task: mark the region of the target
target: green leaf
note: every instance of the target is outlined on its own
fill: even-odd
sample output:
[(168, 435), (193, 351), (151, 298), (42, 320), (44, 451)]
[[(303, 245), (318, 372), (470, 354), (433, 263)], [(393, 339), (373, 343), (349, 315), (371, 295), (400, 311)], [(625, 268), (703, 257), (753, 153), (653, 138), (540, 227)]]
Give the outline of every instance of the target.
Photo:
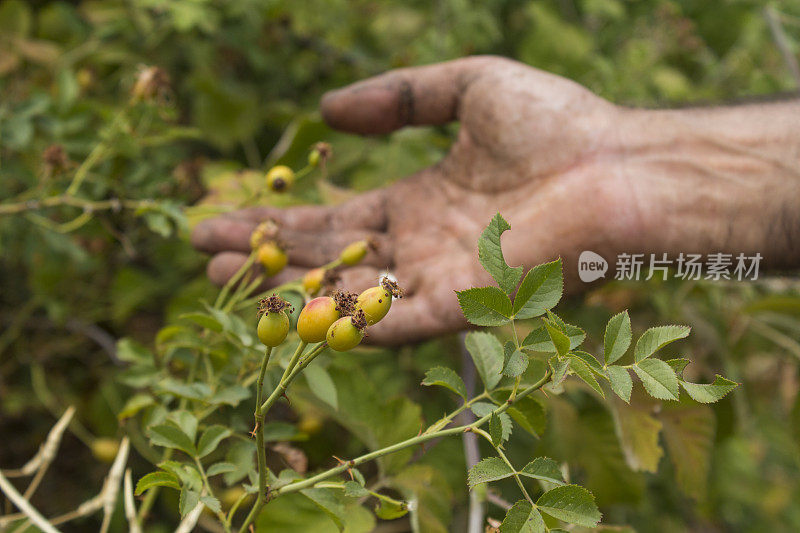
[(528, 356), (516, 348), (513, 342), (507, 342), (504, 347), (504, 363), (502, 373), (509, 377), (516, 377), (521, 375), (526, 369), (529, 363)]
[(714, 449), (715, 417), (712, 407), (691, 402), (687, 399), (681, 403), (664, 405), (660, 417), (664, 427), (663, 434), (664, 443), (674, 467), (678, 486), (688, 495), (697, 499), (706, 497), (712, 453)]
[(451, 390), (466, 400), (467, 396), (466, 386), (463, 381), (457, 373), (451, 369), (446, 367), (438, 366), (428, 370), (421, 384), (427, 386), (435, 385), (442, 386)]
[(646, 359), (633, 366), (633, 369), (641, 380), (647, 392), (655, 398), (663, 400), (679, 400), (679, 382), (672, 368), (665, 362), (659, 359)]
[(482, 287), (480, 288), (472, 288), (462, 291), (456, 291), (457, 297), (463, 313), (467, 320), (474, 325), (483, 326), (500, 326), (510, 321), (512, 305), (511, 301), (507, 295), (496, 287)]
[(178, 318), (182, 320), (186, 320), (194, 323), (206, 329), (217, 332), (223, 331), (224, 327), (215, 317), (209, 314), (200, 312), (193, 312), (180, 315)]
[(484, 268), (497, 282), (500, 288), (507, 294), (511, 294), (517, 286), (522, 275), (523, 267), (509, 267), (504, 258), (501, 245), (501, 234), (512, 227), (507, 222), (498, 212), (484, 230), (478, 240), (478, 251), (479, 259)]
[[(538, 352), (552, 353), (556, 353), (556, 349), (545, 327), (541, 327), (531, 331), (521, 343), (521, 348), (527, 350)], [(577, 348), (584, 341), (586, 334), (582, 329), (569, 324), (565, 324), (566, 328), (562, 330), (569, 337), (570, 343), (570, 350)]]
[(210, 396), (212, 392), (210, 388), (207, 384), (202, 382), (184, 383), (173, 378), (165, 378), (158, 382), (157, 386), (158, 392), (171, 394), (180, 398), (191, 400), (203, 401)]
[(516, 401), (513, 406), (509, 407), (506, 411), (516, 423), (526, 431), (538, 438), (545, 430), (547, 421), (546, 412), (541, 402), (537, 399), (528, 396)]
[(602, 517), (595, 503), (593, 495), (586, 488), (576, 485), (564, 485), (545, 492), (536, 503), (541, 511), (555, 518), (569, 523), (587, 527), (594, 527), (598, 524)]
[(369, 496), (370, 492), (363, 486), (357, 482), (352, 480), (350, 481), (346, 481), (344, 484), (345, 495), (349, 497), (360, 498)]
[(209, 495), (201, 496), (200, 500), (206, 507), (214, 513), (221, 513), (221, 505), (218, 499)]
[(544, 324), (551, 341), (555, 347), (558, 355), (563, 356), (567, 354), (570, 349), (570, 339), (566, 334), (546, 320), (544, 320)]
[(156, 471), (148, 474), (142, 477), (137, 483), (134, 494), (138, 496), (150, 488), (157, 486), (164, 486), (180, 490), (180, 485), (176, 476), (171, 473), (162, 471)]
[(326, 403), (334, 409), (338, 409), (338, 399), (336, 386), (329, 374), (324, 368), (318, 365), (308, 365), (303, 373), (312, 392), (321, 400)]
[(468, 475), (468, 486), (472, 489), (478, 484), (495, 481), (509, 477), (514, 473), (502, 459), (498, 457), (491, 457), (482, 460), (470, 469)]
[(596, 357), (589, 353), (584, 351), (577, 350), (570, 353), (571, 356), (578, 358), (584, 362), (593, 372), (604, 377), (607, 377), (604, 369), (602, 364), (598, 361)]
[(687, 367), (690, 362), (690, 359), (681, 358), (672, 359), (666, 360), (666, 363), (673, 369), (680, 379), (682, 379), (684, 369)]
[(503, 347), (497, 337), (489, 332), (469, 332), (465, 338), (465, 346), (471, 355), (477, 370), (482, 379), (487, 390), (492, 390), (497, 384), (500, 381), (504, 358), (504, 352)]
[(559, 358), (558, 356), (554, 356), (549, 359), (549, 364), (552, 370), (551, 385), (554, 387), (558, 387), (565, 378), (569, 369), (570, 360), (567, 358)]
[[(250, 396), (250, 391), (247, 387), (237, 384), (226, 387), (220, 389), (207, 399), (208, 403), (215, 405), (219, 405), (223, 404), (235, 407), (242, 401), (248, 399)], [(307, 370), (312, 367), (308, 367)]]
[(545, 457), (538, 457), (526, 465), (519, 473), (521, 475), (557, 484), (566, 484), (562, 473), (557, 463), (552, 459)]
[(151, 396), (147, 394), (136, 394), (127, 400), (121, 411), (117, 415), (120, 420), (121, 420), (135, 416), (138, 412), (145, 408), (155, 404), (155, 399)]
[(344, 525), (346, 521), (345, 507), (336, 497), (330, 489), (320, 488), (303, 489), (299, 492), (312, 501), (330, 517), (340, 531), (344, 531)]
[(210, 466), (207, 471), (207, 475), (210, 477), (212, 476), (236, 471), (238, 467), (234, 464), (227, 462), (219, 462)]
[(154, 360), (152, 352), (138, 342), (128, 338), (122, 338), (117, 343), (117, 357), (122, 361), (134, 364), (152, 364)]
[[(497, 409), (496, 405), (486, 402), (477, 402), (471, 405), (471, 411), (479, 418), (492, 414)], [(510, 417), (507, 413), (501, 413), (498, 415), (494, 415), (498, 418), (502, 428), (501, 441), (508, 440), (513, 430), (513, 424)]]
[(534, 509), (531, 503), (526, 500), (519, 500), (508, 510), (504, 519), (499, 528), (499, 533), (545, 533), (547, 529), (543, 520), (537, 509)]
[(383, 499), (379, 499), (379, 501), (375, 508), (375, 513), (377, 517), (383, 520), (394, 520), (406, 515), (409, 511), (408, 506), (405, 502), (399, 502)]
[(193, 442), (195, 441), (197, 432), (198, 420), (193, 414), (185, 410), (178, 410), (169, 414), (168, 419), (176, 424), (189, 438)]
[(607, 367), (606, 372), (607, 372), (612, 390), (626, 403), (630, 403), (630, 399), (632, 391), (633, 382), (628, 370), (620, 366), (613, 365)]
[(152, 444), (165, 447), (178, 449), (192, 456), (196, 455), (196, 451), (192, 440), (182, 430), (172, 423), (166, 423), (149, 427), (148, 433)]
[(632, 334), (630, 318), (627, 310), (613, 316), (607, 324), (604, 336), (604, 359), (606, 364), (610, 364), (620, 359), (625, 353), (629, 347), (632, 339)]
[(657, 472), (659, 463), (663, 454), (663, 450), (659, 442), (659, 436), (662, 429), (662, 423), (652, 415), (652, 405), (648, 403), (643, 405), (639, 402), (630, 406), (623, 406), (617, 403), (612, 405), (612, 412), (623, 453), (627, 464), (633, 471)]
[(196, 507), (199, 502), (200, 495), (197, 491), (186, 488), (188, 487), (183, 487), (180, 492), (179, 509), (182, 518), (184, 517)]
[(582, 380), (604, 398), (606, 398), (601, 388), (589, 367), (581, 358), (571, 356), (569, 365), (574, 374)]
[(712, 384), (699, 384), (682, 381), (680, 383), (692, 399), (700, 403), (715, 403), (724, 397), (739, 385), (717, 374)]
[(634, 350), (634, 358), (637, 363), (649, 357), (668, 344), (672, 342), (688, 336), (692, 328), (685, 326), (670, 325), (651, 328), (645, 331), (637, 341)]
[(498, 447), (503, 442), (502, 435), (502, 424), (498, 416), (493, 412), (492, 413), (489, 423), (489, 432), (492, 442), (493, 446)]
[(226, 485), (231, 485), (241, 480), (246, 477), (248, 473), (255, 470), (255, 461), (256, 447), (254, 442), (250, 440), (239, 440), (230, 445), (225, 457), (227, 462), (236, 466), (235, 470), (231, 472), (227, 472), (222, 476)]
[(221, 441), (228, 437), (232, 434), (232, 431), (226, 427), (219, 425), (213, 425), (206, 429), (200, 438), (197, 449), (198, 449), (198, 457), (202, 458), (215, 450)]
[(531, 318), (541, 315), (556, 305), (562, 297), (563, 288), (562, 261), (559, 259), (552, 262), (539, 265), (529, 270), (522, 282), (514, 300), (512, 311), (515, 319), (524, 319)]

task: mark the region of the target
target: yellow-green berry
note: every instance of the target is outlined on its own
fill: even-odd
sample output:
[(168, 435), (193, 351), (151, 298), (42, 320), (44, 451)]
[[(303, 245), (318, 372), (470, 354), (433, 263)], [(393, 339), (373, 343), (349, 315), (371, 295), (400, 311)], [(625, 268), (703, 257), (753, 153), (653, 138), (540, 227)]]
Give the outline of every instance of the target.
[(358, 264), (363, 260), (371, 246), (369, 242), (365, 240), (357, 241), (350, 244), (342, 250), (339, 260), (345, 265), (352, 266)]
[(281, 193), (287, 191), (293, 185), (295, 178), (294, 171), (289, 167), (282, 165), (278, 165), (269, 170), (266, 175), (267, 186), (274, 192)]
[(274, 294), (272, 296), (262, 299), (259, 304), (260, 312), (263, 313), (258, 323), (257, 330), (258, 338), (265, 346), (272, 347), (280, 345), (285, 339), (288, 333), (290, 326), (287, 309), (290, 313), (292, 309), (284, 299)]
[(264, 268), (268, 276), (274, 276), (284, 269), (288, 262), (288, 257), (284, 250), (274, 241), (269, 241), (262, 244), (258, 247), (257, 256), (258, 260)]
[(350, 350), (356, 347), (362, 341), (367, 323), (365, 315), (363, 311), (359, 309), (354, 315), (341, 318), (336, 321), (332, 324), (327, 332), (326, 339), (328, 345), (332, 350), (341, 352)]

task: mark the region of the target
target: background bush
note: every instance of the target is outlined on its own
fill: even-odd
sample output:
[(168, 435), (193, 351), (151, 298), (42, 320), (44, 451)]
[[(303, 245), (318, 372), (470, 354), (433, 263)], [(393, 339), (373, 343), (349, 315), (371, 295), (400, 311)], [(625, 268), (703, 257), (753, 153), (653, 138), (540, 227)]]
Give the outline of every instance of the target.
[[(393, 68), (483, 53), (502, 54), (574, 79), (616, 103), (650, 106), (713, 103), (796, 90), (797, 81), (776, 43), (784, 39), (795, 56), (800, 35), (800, 3), (782, 2), (766, 9), (762, 1), (572, 0), (525, 2), (507, 0), (373, 1), (314, 0), (302, 1), (121, 0), (59, 2), (7, 0), (0, 3), (0, 196), (5, 204), (63, 191), (70, 180), (42, 160), (48, 146), (62, 145), (73, 170), (102, 145), (80, 191), (87, 199), (159, 199), (156, 209), (98, 211), (86, 225), (66, 234), (54, 230), (54, 220), (29, 214), (0, 217), (0, 436), (0, 465), (13, 468), (29, 459), (64, 406), (75, 404), (79, 411), (56, 464), (33, 502), (51, 514), (70, 509), (94, 493), (107, 469), (94, 460), (85, 446), (99, 436), (120, 437), (117, 415), (132, 391), (116, 378), (125, 365), (116, 355), (115, 340), (128, 336), (150, 345), (158, 328), (200, 298), (216, 294), (203, 275), (204, 258), (188, 246), (186, 221), (177, 206), (194, 203), (211, 190), (213, 203), (242, 200), (258, 169), (276, 162), (302, 167), (310, 144), (323, 139), (335, 145), (329, 179), (280, 202), (337, 202), (350, 192), (380, 186), (434, 162), (446, 151), (456, 127), (406, 129), (385, 138), (360, 139), (331, 132), (321, 123), (315, 106), (326, 90)], [(640, 416), (623, 422), (579, 388), (568, 391), (573, 402), (552, 401), (543, 439), (528, 438), (515, 453), (546, 453), (556, 458), (576, 458), (571, 465), (597, 497), (609, 523), (629, 524), (641, 530), (800, 530), (800, 410), (797, 398), (800, 319), (798, 284), (788, 278), (749, 284), (653, 282), (613, 284), (564, 305), (561, 312), (573, 322), (595, 327), (588, 339), (599, 341), (606, 318), (626, 306), (644, 323), (687, 323), (695, 329), (688, 343), (701, 378), (721, 371), (744, 385), (716, 407), (638, 404)], [(461, 356), (457, 339), (440, 339), (417, 347), (339, 362), (341, 378), (364, 376), (369, 385), (353, 391), (355, 404), (409, 395), (412, 415), (433, 421), (447, 408), (446, 396), (416, 387), (427, 369), (438, 363), (457, 364)], [(440, 444), (402, 473), (409, 486), (426, 484), (426, 531), (463, 528), (466, 507), (462, 445), (456, 440)], [(298, 391), (298, 401), (278, 414), (301, 426), (301, 447), (312, 469), (359, 448), (359, 442), (341, 428), (349, 424)], [(169, 86), (154, 102), (131, 103), (133, 85), (145, 66), (158, 66), (168, 74)], [(292, 507), (298, 532), (321, 520), (316, 511), (288, 497), (267, 508), (274, 517)], [(677, 427), (692, 453), (672, 454), (678, 443), (658, 438), (659, 427)], [(173, 525), (172, 502), (157, 509), (153, 527)], [(80, 216), (80, 209), (61, 207), (44, 212), (60, 222)], [(697, 432), (691, 421), (714, 420), (715, 432)], [(777, 35), (766, 23), (769, 9), (784, 31)], [(615, 459), (597, 463), (598, 450)]]

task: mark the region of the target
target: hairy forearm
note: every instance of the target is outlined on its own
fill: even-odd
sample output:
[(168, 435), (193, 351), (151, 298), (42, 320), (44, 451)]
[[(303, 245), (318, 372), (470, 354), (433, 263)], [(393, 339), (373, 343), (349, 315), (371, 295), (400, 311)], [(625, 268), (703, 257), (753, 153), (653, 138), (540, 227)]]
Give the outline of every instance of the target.
[(763, 104), (714, 108), (653, 111), (637, 110), (625, 111), (627, 126), (620, 142), (625, 155), (625, 173), (640, 200), (641, 241), (634, 245), (646, 251), (687, 252), (762, 253), (766, 267), (785, 268), (800, 266), (800, 123), (800, 100)]

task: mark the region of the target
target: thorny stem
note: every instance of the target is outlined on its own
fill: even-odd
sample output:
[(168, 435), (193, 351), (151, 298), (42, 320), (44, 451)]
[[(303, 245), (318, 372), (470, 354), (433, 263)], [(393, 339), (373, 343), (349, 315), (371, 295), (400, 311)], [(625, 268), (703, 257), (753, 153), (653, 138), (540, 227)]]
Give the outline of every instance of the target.
[(476, 428), (471, 431), (483, 437), (492, 445), (496, 452), (513, 473), (514, 478), (523, 495), (530, 503), (535, 505), (523, 484), (516, 470), (501, 449), (500, 446), (496, 446), (492, 440), (491, 436), (483, 430)]
[(444, 417), (433, 424), (431, 426), (426, 432), (437, 427), (443, 427), (446, 425), (461, 413), (469, 408), (475, 403), (481, 400), (489, 397), (488, 391), (485, 391), (479, 395), (474, 397)]
[(511, 405), (539, 389), (551, 379), (551, 371), (549, 371), (536, 383), (520, 391), (514, 401), (507, 401), (488, 414), (480, 418), (471, 424), (440, 430), (432, 433), (420, 435), (395, 444), (363, 455), (343, 463), (338, 466), (304, 480), (281, 487), (272, 492), (273, 496), (297, 492), (313, 486), (318, 483), (343, 472), (350, 468), (392, 453), (441, 437), (460, 434), (477, 428), (489, 421), (492, 415), (497, 415), (506, 411)]
[(263, 388), (263, 381), (272, 348), (268, 348), (261, 367), (257, 385), (257, 399), (255, 413), (255, 430), (258, 464), (258, 475), (259, 491), (255, 502), (239, 531), (243, 533), (256, 517), (266, 502), (267, 492), (267, 477), (266, 452), (263, 433), (264, 419), (266, 414), (274, 403), (286, 390), (291, 382), (324, 348), (327, 344), (323, 343), (316, 347), (300, 363), (300, 358), (307, 345), (306, 342), (301, 341), (291, 359), (278, 385), (270, 396), (262, 404)]

